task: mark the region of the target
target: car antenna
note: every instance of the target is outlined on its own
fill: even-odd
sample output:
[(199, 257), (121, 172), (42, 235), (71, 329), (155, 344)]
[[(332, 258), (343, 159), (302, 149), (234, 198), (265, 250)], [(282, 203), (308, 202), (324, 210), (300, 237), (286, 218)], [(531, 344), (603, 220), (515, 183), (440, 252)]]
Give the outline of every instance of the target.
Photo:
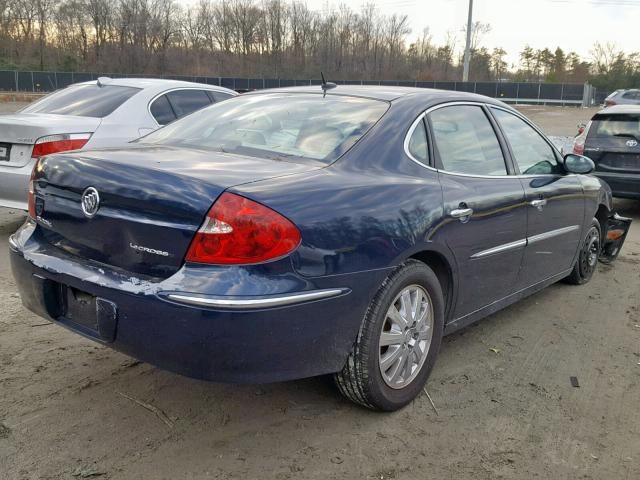
[(323, 99), (326, 95), (328, 89), (329, 90), (337, 87), (337, 84), (336, 84), (332, 82), (327, 82), (325, 79), (323, 72), (321, 72), (321, 78), (322, 80), (321, 87), (323, 91)]

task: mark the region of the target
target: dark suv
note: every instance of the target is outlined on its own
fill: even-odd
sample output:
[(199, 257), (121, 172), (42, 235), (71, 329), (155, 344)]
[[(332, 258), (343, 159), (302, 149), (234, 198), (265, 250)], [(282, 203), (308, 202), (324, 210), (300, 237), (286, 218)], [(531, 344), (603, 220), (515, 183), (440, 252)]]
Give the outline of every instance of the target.
[(584, 155), (592, 159), (596, 165), (595, 174), (606, 181), (610, 186), (615, 196), (619, 197), (640, 199), (640, 106), (630, 105), (620, 105), (607, 108), (598, 112), (591, 120), (582, 133), (575, 138), (573, 149), (575, 153)]

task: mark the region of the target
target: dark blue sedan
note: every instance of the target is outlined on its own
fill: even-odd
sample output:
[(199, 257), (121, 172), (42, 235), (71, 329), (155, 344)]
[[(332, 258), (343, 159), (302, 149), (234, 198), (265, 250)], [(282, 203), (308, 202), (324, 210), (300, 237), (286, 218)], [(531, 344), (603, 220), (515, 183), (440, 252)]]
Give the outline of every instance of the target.
[(122, 149), (107, 149), (52, 155), (39, 159), (30, 182), (29, 219), (10, 239), (11, 264), (25, 307), (85, 336), (160, 367), (194, 377), (225, 382), (272, 382), (333, 373), (339, 390), (351, 400), (372, 409), (394, 410), (408, 403), (422, 390), (436, 359), (442, 337), (562, 279), (578, 285), (590, 280), (599, 259), (613, 261), (623, 244), (630, 221), (614, 214), (610, 189), (597, 178), (586, 175), (594, 168), (590, 159), (572, 154), (563, 158), (540, 131), (515, 110), (495, 100), (470, 94), (420, 89), (340, 86), (327, 91), (327, 85), (249, 93), (190, 115)]

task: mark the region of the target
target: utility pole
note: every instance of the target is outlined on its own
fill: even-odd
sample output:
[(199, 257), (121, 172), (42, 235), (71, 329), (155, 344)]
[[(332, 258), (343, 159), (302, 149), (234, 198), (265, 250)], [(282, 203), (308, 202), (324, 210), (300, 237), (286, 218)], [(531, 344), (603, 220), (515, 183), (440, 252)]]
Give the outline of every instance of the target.
[(473, 0), (469, 0), (468, 18), (466, 34), (466, 42), (464, 55), (463, 72), (463, 82), (469, 82), (469, 72), (471, 52), (471, 43), (473, 23), (472, 19), (473, 15)]

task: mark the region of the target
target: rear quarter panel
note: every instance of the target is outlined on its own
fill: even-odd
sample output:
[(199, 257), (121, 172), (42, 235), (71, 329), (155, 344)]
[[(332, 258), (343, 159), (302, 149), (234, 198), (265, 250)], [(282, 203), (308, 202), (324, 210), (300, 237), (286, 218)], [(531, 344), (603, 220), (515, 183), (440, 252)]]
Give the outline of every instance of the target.
[(419, 251), (435, 250), (451, 261), (451, 255), (447, 247), (432, 240), (443, 217), (442, 191), (436, 172), (415, 163), (404, 153), (404, 138), (412, 122), (426, 106), (422, 108), (414, 103), (410, 105), (394, 105), (370, 132), (345, 155), (333, 164), (319, 171), (237, 186), (233, 190), (263, 203), (285, 215), (297, 225), (302, 235), (302, 243), (291, 258), (296, 270), (303, 275), (312, 277), (368, 271), (393, 267)]

